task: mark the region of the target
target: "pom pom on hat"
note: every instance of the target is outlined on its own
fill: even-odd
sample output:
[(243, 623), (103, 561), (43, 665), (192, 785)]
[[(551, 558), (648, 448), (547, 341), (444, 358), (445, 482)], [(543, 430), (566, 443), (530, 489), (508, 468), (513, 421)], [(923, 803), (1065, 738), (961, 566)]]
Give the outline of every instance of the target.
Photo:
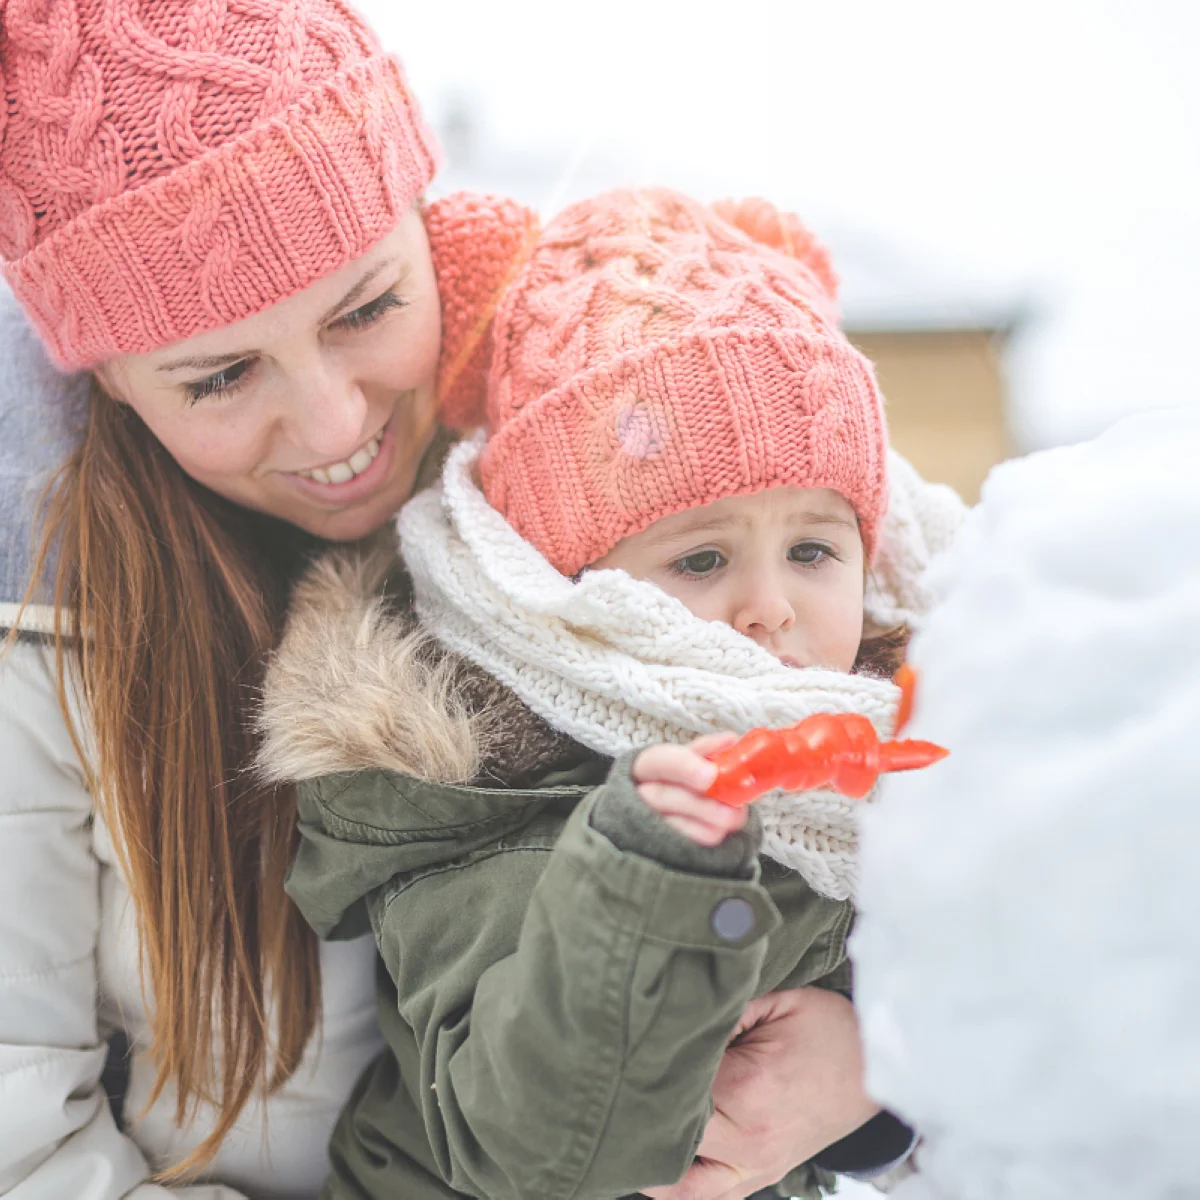
[(429, 204), (423, 213), (442, 303), (442, 345), (439, 366), (439, 390), (442, 424), (461, 432), (477, 427), (486, 421), (487, 375), (492, 355), (494, 317), (505, 292), (527, 258), (538, 236), (538, 214), (509, 198), (460, 191)]
[(830, 302), (829, 315), (834, 322), (841, 320), (838, 305), (838, 280), (827, 249), (793, 212), (782, 211), (762, 197), (750, 197), (737, 201), (727, 198), (714, 202), (712, 208), (721, 218), (744, 232), (747, 236), (796, 260), (809, 269)]

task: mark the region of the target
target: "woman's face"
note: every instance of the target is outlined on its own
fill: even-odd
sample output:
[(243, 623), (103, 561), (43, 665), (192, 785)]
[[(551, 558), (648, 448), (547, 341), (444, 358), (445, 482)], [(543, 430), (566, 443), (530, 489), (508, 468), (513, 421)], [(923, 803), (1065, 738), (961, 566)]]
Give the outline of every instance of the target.
[(104, 364), (99, 373), (106, 390), (133, 408), (189, 476), (235, 503), (285, 520), (327, 540), (354, 540), (382, 525), (409, 496), (421, 457), (437, 429), (436, 375), (441, 335), (440, 304), (429, 246), (419, 212), (413, 207), (390, 234), (363, 256), (270, 308), (231, 325), (146, 354), (122, 356)]

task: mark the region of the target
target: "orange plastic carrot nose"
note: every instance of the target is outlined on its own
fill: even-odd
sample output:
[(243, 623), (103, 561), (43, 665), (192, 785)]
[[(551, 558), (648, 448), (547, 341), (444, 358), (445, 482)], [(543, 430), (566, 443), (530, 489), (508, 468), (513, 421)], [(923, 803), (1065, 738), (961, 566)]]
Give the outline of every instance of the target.
[(880, 773), (907, 771), (921, 769), (939, 761), (948, 756), (950, 750), (931, 742), (910, 739), (882, 743), (878, 749), (878, 760)]

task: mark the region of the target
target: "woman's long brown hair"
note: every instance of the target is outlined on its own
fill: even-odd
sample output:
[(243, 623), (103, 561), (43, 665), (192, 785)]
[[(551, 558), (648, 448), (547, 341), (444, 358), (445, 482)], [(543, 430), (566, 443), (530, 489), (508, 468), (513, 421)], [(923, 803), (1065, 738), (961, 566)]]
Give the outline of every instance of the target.
[[(215, 1105), (218, 1119), (208, 1139), (164, 1176), (175, 1179), (206, 1164), (251, 1098), (280, 1085), (294, 1072), (318, 1017), (320, 989), (316, 940), (282, 889), (296, 834), (293, 790), (261, 786), (250, 769), (257, 744), (249, 716), (285, 615), (287, 591), (313, 542), (293, 528), (230, 505), (188, 478), (132, 410), (108, 397), (95, 385), (82, 441), (47, 496), (43, 539), (34, 578), (52, 576), (59, 699), (86, 767), (97, 806), (110, 826), (137, 913), (157, 1076), (148, 1107), (170, 1083), (177, 1091), (176, 1119), (182, 1126), (200, 1101)], [(86, 714), (83, 731), (70, 722), (72, 691)]]

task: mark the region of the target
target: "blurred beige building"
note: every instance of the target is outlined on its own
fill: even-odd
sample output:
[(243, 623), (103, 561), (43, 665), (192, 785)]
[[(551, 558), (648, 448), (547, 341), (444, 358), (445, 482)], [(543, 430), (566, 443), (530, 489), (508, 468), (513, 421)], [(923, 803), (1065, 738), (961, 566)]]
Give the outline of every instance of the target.
[(870, 325), (848, 329), (852, 340), (874, 364), (886, 402), (891, 443), (928, 479), (952, 485), (968, 503), (976, 502), (982, 481), (992, 466), (1018, 452), (1010, 433), (1003, 356), (1011, 329), (982, 326), (938, 329), (912, 328), (871, 329)]
[(1030, 317), (1029, 307), (1005, 283), (985, 278), (978, 270), (937, 260), (926, 248), (883, 241), (862, 230), (834, 228), (829, 237), (834, 264), (840, 276), (844, 327), (852, 340), (873, 363), (885, 399), (891, 442), (927, 479), (952, 485), (969, 504), (977, 501), (982, 481), (994, 465), (1024, 450), (1016, 441), (1005, 359), (1011, 342)]

